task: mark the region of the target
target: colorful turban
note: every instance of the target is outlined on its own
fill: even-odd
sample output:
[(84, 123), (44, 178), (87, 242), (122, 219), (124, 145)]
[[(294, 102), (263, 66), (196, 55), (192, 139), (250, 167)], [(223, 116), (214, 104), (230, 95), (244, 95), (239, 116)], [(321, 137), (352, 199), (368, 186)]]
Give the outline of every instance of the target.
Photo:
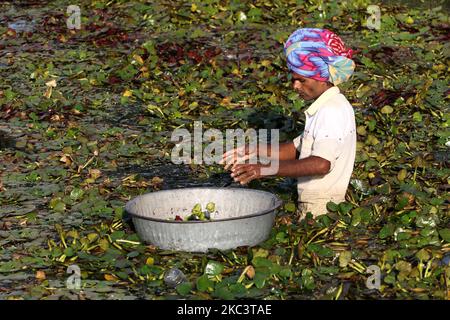
[(288, 69), (302, 76), (320, 81), (328, 81), (336, 85), (348, 80), (354, 71), (355, 63), (351, 60), (353, 53), (352, 49), (347, 49), (341, 39), (334, 33), (326, 29), (312, 28), (303, 28), (297, 30), (289, 36), (284, 48), (287, 59)]

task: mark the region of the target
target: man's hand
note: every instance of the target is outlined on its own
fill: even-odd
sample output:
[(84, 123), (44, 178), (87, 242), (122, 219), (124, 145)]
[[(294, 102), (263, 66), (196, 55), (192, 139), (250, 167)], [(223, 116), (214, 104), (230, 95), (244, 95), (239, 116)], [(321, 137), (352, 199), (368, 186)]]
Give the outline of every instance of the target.
[(242, 185), (247, 184), (253, 180), (258, 179), (264, 177), (261, 173), (261, 168), (265, 166), (261, 164), (236, 164), (232, 167), (231, 172), (231, 177), (233, 177), (235, 182), (242, 184)]
[(259, 144), (258, 146), (251, 146), (247, 145), (236, 148), (224, 153), (223, 157), (219, 164), (225, 165), (224, 169), (227, 170), (232, 166), (237, 163), (241, 164), (252, 158), (256, 158), (261, 156), (259, 153), (263, 150), (265, 151), (263, 155), (264, 158), (268, 158), (272, 160), (278, 161), (293, 160), (297, 159), (297, 150), (293, 142), (292, 141), (285, 143), (279, 144), (277, 151), (279, 152), (274, 151), (271, 145), (269, 144), (263, 147)]
[(257, 147), (250, 147), (249, 145), (245, 145), (228, 151), (223, 154), (222, 159), (219, 164), (224, 164), (224, 169), (227, 170), (236, 164), (241, 164), (245, 163), (249, 159), (257, 156)]
[(254, 180), (270, 176), (291, 177), (295, 178), (305, 176), (319, 176), (327, 174), (331, 168), (331, 162), (318, 156), (312, 156), (302, 159), (296, 159), (296, 153), (297, 151), (293, 142), (289, 142), (280, 144), (279, 153), (272, 154), (271, 148), (269, 158), (278, 162), (274, 173), (272, 166), (259, 163), (249, 164), (245, 162), (258, 156), (258, 149), (255, 147), (251, 148), (247, 145), (236, 148), (229, 151), (224, 154), (220, 163), (225, 165), (226, 170), (231, 167), (232, 176), (237, 183), (246, 184)]

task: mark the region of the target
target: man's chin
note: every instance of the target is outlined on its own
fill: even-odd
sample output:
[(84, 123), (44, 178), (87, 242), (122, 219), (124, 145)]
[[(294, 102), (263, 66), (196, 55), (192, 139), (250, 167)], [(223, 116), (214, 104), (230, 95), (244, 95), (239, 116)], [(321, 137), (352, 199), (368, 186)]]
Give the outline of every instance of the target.
[(305, 101), (309, 101), (314, 100), (310, 97), (301, 95), (300, 98)]

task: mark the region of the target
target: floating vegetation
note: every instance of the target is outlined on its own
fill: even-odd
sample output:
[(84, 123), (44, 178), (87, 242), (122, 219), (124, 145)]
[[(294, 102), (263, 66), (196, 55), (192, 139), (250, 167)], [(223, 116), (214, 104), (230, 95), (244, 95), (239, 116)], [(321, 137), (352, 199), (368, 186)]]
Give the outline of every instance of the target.
[[(449, 20), (446, 7), (410, 8), (396, 4), (383, 4), (381, 30), (366, 28), (368, 1), (197, 1), (78, 1), (82, 16), (80, 30), (68, 30), (64, 13), (71, 1), (59, 0), (43, 2), (11, 1), (0, 4), (0, 68), (2, 75), (0, 96), (0, 299), (379, 299), (450, 299), (450, 231), (448, 145), (449, 139)], [(279, 128), (283, 139), (291, 139), (303, 131), (305, 105), (290, 88), (282, 43), (299, 25), (334, 29), (355, 52), (356, 71), (351, 80), (340, 88), (355, 108), (358, 138), (356, 163), (345, 203), (328, 205), (329, 213), (314, 220), (295, 221), (296, 181), (278, 178), (253, 181), (248, 187), (271, 191), (285, 201), (269, 239), (258, 246), (200, 254), (166, 251), (142, 243), (124, 216), (124, 204), (132, 198), (151, 191), (187, 186), (222, 186), (220, 166), (170, 164), (171, 132), (176, 128), (193, 129), (193, 121), (202, 121), (204, 128)], [(374, 290), (367, 287), (370, 265), (380, 269), (380, 287)], [(183, 273), (183, 281), (166, 284), (164, 275), (175, 268)], [(67, 280), (79, 269), (80, 291), (68, 289)]]

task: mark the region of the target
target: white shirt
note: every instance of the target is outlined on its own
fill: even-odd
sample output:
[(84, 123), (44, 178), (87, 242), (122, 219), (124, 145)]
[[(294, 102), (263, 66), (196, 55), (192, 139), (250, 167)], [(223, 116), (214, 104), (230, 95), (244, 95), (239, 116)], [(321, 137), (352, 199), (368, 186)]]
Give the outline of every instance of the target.
[(330, 171), (322, 176), (314, 176), (298, 177), (298, 186), (299, 202), (316, 203), (325, 203), (329, 201), (341, 202), (345, 200), (345, 195), (353, 169), (356, 150), (356, 127), (353, 108), (344, 95), (340, 93), (339, 88), (335, 86), (328, 89), (317, 98), (305, 112), (306, 119), (304, 132), (292, 141), (300, 154), (299, 160), (311, 156), (317, 156), (330, 161)]

